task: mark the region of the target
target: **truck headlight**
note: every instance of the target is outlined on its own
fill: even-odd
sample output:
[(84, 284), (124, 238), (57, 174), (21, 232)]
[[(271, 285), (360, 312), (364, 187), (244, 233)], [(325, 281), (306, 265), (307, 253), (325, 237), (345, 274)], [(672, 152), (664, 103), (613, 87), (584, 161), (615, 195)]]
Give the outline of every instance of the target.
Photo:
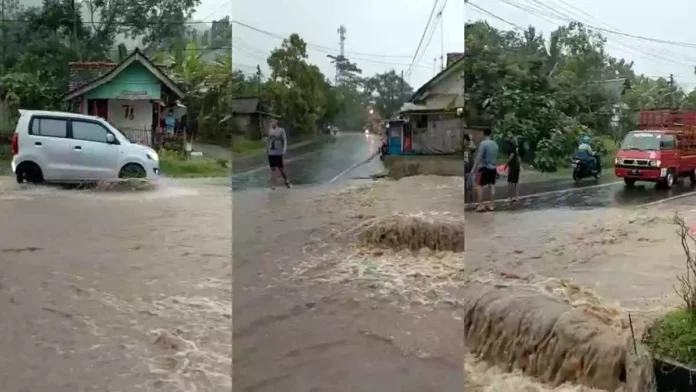
[(623, 160), (619, 158), (615, 158), (615, 165), (618, 165), (623, 164)]
[(649, 162), (649, 166), (654, 167), (660, 167), (661, 165), (661, 161), (659, 160), (652, 160)]
[(158, 155), (156, 153), (148, 152), (150, 153), (146, 153), (147, 158), (150, 160), (157, 162), (159, 159)]

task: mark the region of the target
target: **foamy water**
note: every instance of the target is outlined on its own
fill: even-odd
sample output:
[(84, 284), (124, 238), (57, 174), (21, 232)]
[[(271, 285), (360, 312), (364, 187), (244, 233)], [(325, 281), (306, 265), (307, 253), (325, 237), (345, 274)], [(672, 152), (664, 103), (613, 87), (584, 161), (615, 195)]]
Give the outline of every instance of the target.
[[(300, 273), (319, 273), (319, 279), (359, 287), (370, 296), (394, 299), (405, 298), (412, 304), (436, 304), (446, 298), (446, 302), (456, 303), (456, 287), (472, 281), (484, 282), (493, 286), (521, 288), (545, 295), (586, 311), (621, 331), (628, 328), (628, 313), (632, 314), (636, 333), (640, 334), (645, 323), (679, 303), (672, 289), (676, 275), (683, 272), (683, 254), (671, 222), (673, 212), (660, 208), (634, 210), (610, 209), (585, 211), (571, 210), (532, 211), (478, 215), (473, 223), (479, 230), (467, 231), (467, 253), (464, 260), (448, 262), (449, 256), (425, 251), (420, 253), (364, 250), (343, 250), (320, 256), (321, 260), (308, 260)], [(324, 196), (339, 201), (344, 207), (342, 215), (346, 220), (356, 216), (363, 220), (347, 230), (335, 233), (336, 236), (352, 234), (383, 215), (398, 212), (439, 211), (460, 212), (455, 208), (454, 195), (462, 189), (457, 181), (422, 178), (414, 178), (391, 183), (387, 181), (358, 185)], [(537, 382), (519, 373), (506, 373), (468, 356), (465, 370), (471, 386), (481, 391), (592, 391), (586, 387), (569, 385), (554, 388)], [(693, 211), (682, 209), (688, 223), (696, 218)], [(330, 266), (331, 272), (319, 270), (319, 265)], [(427, 214), (437, 220), (437, 214)], [(417, 192), (425, 188), (429, 192)]]

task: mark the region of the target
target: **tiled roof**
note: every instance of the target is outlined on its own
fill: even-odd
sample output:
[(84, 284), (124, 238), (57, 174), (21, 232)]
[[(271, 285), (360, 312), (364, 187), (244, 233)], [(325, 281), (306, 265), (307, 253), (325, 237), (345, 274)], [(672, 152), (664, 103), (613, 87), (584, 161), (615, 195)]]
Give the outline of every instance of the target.
[[(73, 91), (83, 86), (88, 84), (104, 75), (120, 64), (117, 63), (103, 61), (98, 61), (94, 62), (69, 62), (70, 76), (68, 91)], [(164, 74), (173, 79), (174, 77), (171, 67), (162, 65), (156, 65)]]
[(72, 91), (85, 85), (104, 75), (117, 66), (118, 64), (111, 62), (105, 62), (73, 62), (69, 63), (70, 74), (69, 87), (68, 91)]

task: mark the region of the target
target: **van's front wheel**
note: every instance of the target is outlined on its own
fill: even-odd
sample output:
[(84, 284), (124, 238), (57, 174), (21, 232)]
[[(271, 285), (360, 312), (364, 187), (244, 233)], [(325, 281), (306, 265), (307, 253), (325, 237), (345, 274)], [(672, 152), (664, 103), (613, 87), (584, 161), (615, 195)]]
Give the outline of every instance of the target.
[(145, 169), (141, 165), (133, 163), (131, 163), (124, 166), (121, 170), (119, 174), (119, 178), (123, 179), (144, 178), (147, 176)]

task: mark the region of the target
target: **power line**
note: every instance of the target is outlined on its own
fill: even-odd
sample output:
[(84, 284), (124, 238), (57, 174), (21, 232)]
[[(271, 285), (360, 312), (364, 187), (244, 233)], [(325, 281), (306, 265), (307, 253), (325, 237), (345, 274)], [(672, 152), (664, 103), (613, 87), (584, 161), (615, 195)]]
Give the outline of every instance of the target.
[(437, 14), (437, 18), (430, 31), (430, 34), (422, 51), (418, 59), (415, 64), (419, 66), (423, 57), (429, 46), (436, 31), (438, 26), (442, 21), (442, 14), (447, 4), (447, 0), (444, 1), (442, 6)]
[[(617, 40), (616, 45), (629, 52), (635, 54), (648, 60), (657, 62), (655, 58), (670, 62), (674, 60), (662, 56), (666, 53), (661, 53), (654, 50), (648, 50), (651, 48), (644, 48), (634, 46), (636, 45), (631, 45), (622, 40), (623, 37), (613, 37)], [(598, 18), (596, 18), (565, 0), (559, 0), (562, 4), (579, 13), (586, 16), (590, 21), (595, 20), (610, 29), (616, 30), (618, 31), (619, 29), (605, 22)], [(696, 62), (696, 60), (691, 59), (682, 54), (678, 54), (688, 61)], [(687, 66), (691, 67), (693, 65), (674, 61), (675, 64)], [(613, 42), (609, 41), (607, 42), (611, 44)], [(646, 56), (642, 56), (640, 53), (644, 54)]]
[[(288, 37), (275, 33), (238, 21), (232, 20), (231, 23), (235, 24), (248, 29), (277, 39), (284, 40)], [(409, 58), (412, 56), (406, 55), (392, 55), (386, 54), (366, 53), (347, 51), (345, 53), (348, 55), (352, 55), (373, 57), (386, 58)], [(327, 51), (338, 54), (338, 51), (334, 48), (328, 46), (310, 43), (305, 40), (308, 47), (312, 47), (318, 50), (322, 50)]]
[[(363, 62), (386, 65), (393, 66), (400, 66), (404, 67), (410, 65), (407, 63), (396, 62), (390, 61), (384, 61), (372, 59), (353, 56), (349, 56), (351, 57), (346, 57), (350, 60), (358, 62)], [(321, 47), (316, 46), (311, 44), (307, 44), (307, 47), (312, 50), (325, 54), (337, 55), (337, 52), (334, 50), (326, 50)], [(247, 44), (242, 44), (247, 47), (247, 49), (251, 48), (261, 56), (267, 56), (267, 54), (262, 52), (262, 49), (254, 48)], [(239, 43), (243, 42), (238, 38), (234, 38)], [(275, 38), (282, 39), (286, 39), (281, 36)], [(418, 65), (419, 68), (425, 68), (422, 66)]]
[[(608, 29), (600, 28), (590, 23), (583, 22), (560, 12), (554, 9), (550, 9), (546, 12), (531, 5), (526, 6), (516, 3), (511, 0), (499, 0), (506, 4), (519, 9), (527, 13), (549, 22), (555, 25), (557, 19), (566, 22), (579, 22), (591, 29), (611, 33), (618, 31), (615, 29)], [(632, 45), (624, 43), (616, 36), (617, 42), (607, 40), (607, 44), (616, 46), (623, 50), (642, 58), (657, 63), (665, 62), (685, 67), (691, 68), (694, 64), (688, 64), (677, 60), (673, 58), (666, 57), (659, 53), (650, 53), (641, 48), (637, 48)], [(502, 18), (485, 9), (481, 11), (501, 21)], [(510, 21), (503, 20), (505, 23), (513, 25)], [(537, 3), (548, 9), (549, 7), (543, 4)], [(515, 28), (521, 28), (517, 25), (514, 25)], [(645, 37), (635, 38), (640, 39)]]
[(496, 15), (491, 12), (480, 7), (474, 3), (470, 0), (468, 2), (468, 4), (472, 6), (479, 11), (494, 18), (507, 24), (521, 31), (524, 31), (525, 29), (516, 24), (510, 22), (503, 18)]
[(406, 72), (407, 78), (409, 78), (417, 56), (418, 56), (420, 48), (423, 43), (437, 6), (439, 0), (435, 0), (425, 27), (424, 29), (416, 50), (414, 54), (409, 67)]
[[(696, 44), (692, 43), (677, 41), (660, 39), (642, 36), (626, 33), (612, 29), (603, 28), (592, 24), (584, 24), (588, 27), (595, 30), (607, 33), (641, 40), (675, 46), (690, 48), (696, 48)], [(512, 6), (523, 10), (530, 14), (530, 8), (518, 4), (511, 0), (499, 0)], [(546, 16), (550, 16), (553, 18), (567, 22), (580, 22), (571, 18), (559, 16), (549, 15), (548, 12)], [(540, 10), (533, 10), (538, 12)]]

